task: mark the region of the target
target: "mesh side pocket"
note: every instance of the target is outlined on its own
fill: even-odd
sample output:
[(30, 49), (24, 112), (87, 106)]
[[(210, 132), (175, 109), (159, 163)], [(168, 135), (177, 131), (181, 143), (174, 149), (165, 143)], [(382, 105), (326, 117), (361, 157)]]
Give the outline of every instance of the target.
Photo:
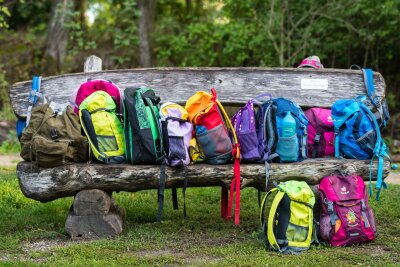
[(297, 136), (296, 134), (290, 137), (279, 137), (279, 139), (277, 145), (276, 151), (282, 161), (290, 162), (291, 161), (297, 161), (298, 155), (299, 146)]
[(185, 160), (186, 158), (186, 151), (183, 137), (177, 136), (169, 136), (169, 156), (168, 156), (170, 160), (181, 160), (179, 159)]
[(372, 157), (376, 141), (376, 133), (374, 130), (370, 130), (359, 138), (356, 141), (361, 148), (369, 155)]
[(303, 242), (307, 239), (308, 235), (309, 228), (293, 224), (290, 221), (286, 231), (286, 236), (288, 241), (299, 242)]
[(224, 154), (231, 153), (232, 147), (230, 139), (228, 135), (224, 129), (222, 124), (212, 129), (200, 134), (196, 135), (198, 141), (207, 159), (208, 158), (212, 158), (217, 157)]
[(99, 147), (100, 152), (102, 152), (117, 151), (119, 148), (115, 136), (107, 136), (97, 135), (97, 139)]

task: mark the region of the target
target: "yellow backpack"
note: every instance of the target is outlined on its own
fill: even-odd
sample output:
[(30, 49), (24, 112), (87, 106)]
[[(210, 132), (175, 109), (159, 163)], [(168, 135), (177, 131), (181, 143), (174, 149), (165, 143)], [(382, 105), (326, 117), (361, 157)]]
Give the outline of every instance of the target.
[(124, 133), (122, 125), (116, 114), (116, 103), (110, 95), (104, 91), (96, 91), (87, 97), (79, 106), (79, 115), (82, 126), (85, 133), (88, 138), (93, 155), (98, 161), (111, 164), (114, 163), (121, 163), (125, 162), (124, 145)]

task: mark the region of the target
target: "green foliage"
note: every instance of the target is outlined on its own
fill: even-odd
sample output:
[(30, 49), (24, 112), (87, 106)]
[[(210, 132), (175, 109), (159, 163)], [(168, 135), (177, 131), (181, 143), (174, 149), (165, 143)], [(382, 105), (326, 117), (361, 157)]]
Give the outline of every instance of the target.
[(4, 0), (0, 0), (0, 29), (3, 28), (8, 28), (9, 26), (9, 24), (7, 22), (6, 17), (10, 17), (12, 15), (7, 7), (8, 6), (4, 6)]
[[(266, 251), (257, 236), (259, 229), (257, 195), (255, 189), (242, 190), (242, 202), (241, 225), (235, 228), (232, 221), (226, 222), (220, 217), (219, 204), (220, 188), (191, 188), (187, 189), (188, 220), (184, 225), (182, 210), (173, 210), (171, 201), (165, 201), (164, 223), (156, 223), (157, 205), (156, 190), (133, 193), (113, 193), (117, 203), (126, 209), (126, 216), (123, 233), (115, 239), (74, 242), (68, 239), (65, 233), (64, 224), (73, 198), (66, 198), (46, 203), (35, 202), (22, 195), (13, 169), (0, 169), (0, 209), (2, 216), (0, 227), (0, 265), (29, 265), (40, 264), (40, 266), (134, 266), (141, 265), (162, 266), (169, 265), (180, 266), (197, 265), (218, 266), (258, 266), (262, 265), (281, 266), (331, 266), (333, 261), (337, 266), (372, 265), (386, 266), (400, 263), (400, 247), (398, 236), (400, 229), (400, 203), (393, 201), (400, 193), (400, 185), (390, 185), (388, 189), (383, 191), (379, 203), (371, 199), (370, 203), (376, 215), (379, 235), (375, 241), (367, 244), (345, 248), (337, 248), (321, 245), (298, 255), (283, 255)], [(166, 190), (166, 200), (171, 198), (170, 190)]]
[(3, 141), (0, 146), (0, 154), (15, 153), (19, 153), (21, 148), (20, 145), (20, 144), (15, 131), (10, 131), (10, 132), (8, 135), (8, 136), (7, 140)]

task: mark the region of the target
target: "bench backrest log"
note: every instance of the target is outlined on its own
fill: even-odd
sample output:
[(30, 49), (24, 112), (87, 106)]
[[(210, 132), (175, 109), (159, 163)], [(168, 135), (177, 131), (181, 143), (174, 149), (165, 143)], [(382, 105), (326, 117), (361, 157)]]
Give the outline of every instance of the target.
[[(324, 69), (266, 68), (160, 68), (117, 70), (112, 70), (92, 72), (86, 72), (95, 69), (101, 69), (101, 60), (94, 56), (87, 58), (85, 73), (67, 74), (42, 78), (41, 92), (46, 96), (47, 100), (62, 103), (68, 102), (71, 94), (82, 83), (90, 79), (103, 79), (112, 81), (122, 89), (129, 87), (139, 87), (143, 86), (153, 88), (161, 98), (163, 102), (170, 101), (183, 103), (198, 90), (204, 90), (209, 91), (212, 87), (216, 88), (220, 102), (232, 106), (242, 105), (248, 100), (262, 93), (268, 92), (274, 97), (282, 97), (289, 98), (303, 107), (330, 107), (336, 100), (344, 98), (353, 98), (359, 95), (365, 95), (366, 91), (361, 70)], [(10, 87), (9, 94), (14, 112), (20, 118), (26, 117), (28, 102), (28, 96), (31, 90), (31, 81), (18, 82)], [(375, 71), (374, 76), (376, 95), (381, 98), (385, 95), (385, 83), (383, 77)]]

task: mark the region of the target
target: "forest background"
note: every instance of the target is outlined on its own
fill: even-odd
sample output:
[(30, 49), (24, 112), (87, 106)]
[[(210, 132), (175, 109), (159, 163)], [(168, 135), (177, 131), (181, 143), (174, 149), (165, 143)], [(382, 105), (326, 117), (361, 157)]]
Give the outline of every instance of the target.
[(93, 53), (103, 59), (103, 69), (115, 69), (145, 67), (188, 67), (205, 66), (220, 67), (225, 66), (296, 67), (305, 56), (318, 55), (326, 68), (337, 68), (348, 69), (353, 63), (363, 67), (370, 67), (382, 74), (387, 84), (387, 96), (393, 120), (387, 134), (391, 136), (397, 135), (400, 92), (400, 0), (249, 0), (243, 1), (229, 0), (57, 0), (0, 0), (0, 116), (1, 120), (16, 121), (10, 106), (7, 91), (8, 87), (17, 81), (30, 80), (33, 75), (47, 76), (72, 72), (81, 72), (84, 59)]

